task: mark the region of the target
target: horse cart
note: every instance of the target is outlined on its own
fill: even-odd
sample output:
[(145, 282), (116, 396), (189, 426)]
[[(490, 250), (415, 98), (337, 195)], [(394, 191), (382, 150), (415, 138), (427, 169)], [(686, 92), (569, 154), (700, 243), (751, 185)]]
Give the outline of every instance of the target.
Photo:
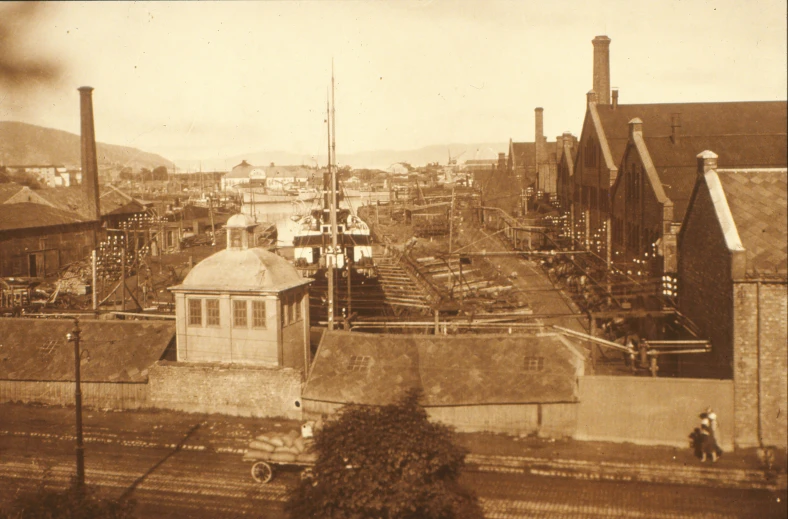
[(251, 473), (253, 479), (260, 484), (267, 484), (273, 479), (275, 467), (286, 468), (295, 468), (299, 470), (303, 479), (311, 476), (311, 468), (315, 463), (317, 456), (312, 451), (312, 442), (311, 437), (304, 438), (298, 431), (290, 431), (286, 433), (270, 433), (257, 436), (254, 441), (250, 442), (249, 447), (244, 454), (243, 460), (252, 462)]

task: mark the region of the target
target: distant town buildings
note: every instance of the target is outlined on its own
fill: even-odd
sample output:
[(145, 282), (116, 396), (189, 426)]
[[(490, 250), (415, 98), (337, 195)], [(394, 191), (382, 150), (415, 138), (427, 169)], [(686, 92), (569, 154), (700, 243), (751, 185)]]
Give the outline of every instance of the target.
[(296, 188), (305, 186), (310, 180), (321, 178), (322, 173), (315, 169), (304, 166), (277, 166), (272, 163), (268, 166), (254, 166), (244, 160), (239, 164), (233, 167), (231, 171), (222, 178), (222, 189), (225, 190), (241, 184), (264, 187), (274, 190), (284, 190), (292, 187)]

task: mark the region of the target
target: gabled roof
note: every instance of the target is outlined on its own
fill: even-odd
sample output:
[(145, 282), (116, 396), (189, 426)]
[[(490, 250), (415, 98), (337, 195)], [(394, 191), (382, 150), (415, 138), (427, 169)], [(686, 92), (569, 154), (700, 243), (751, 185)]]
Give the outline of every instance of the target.
[(18, 194), (25, 186), (24, 186), (12, 182), (8, 183), (0, 183), (0, 204), (4, 203), (12, 197)]
[(36, 191), (40, 196), (55, 207), (65, 211), (76, 212), (86, 219), (90, 219), (89, 209), (87, 202), (87, 198), (81, 185), (72, 185), (74, 186), (42, 189)]
[[(175, 335), (175, 325), (174, 321), (160, 322), (128, 321), (100, 321), (87, 320), (80, 322), (81, 334), (80, 347), (82, 351), (81, 380), (87, 382), (142, 382), (146, 380), (148, 368), (160, 359)], [(63, 320), (18, 319), (0, 318), (0, 360), (0, 379), (68, 381), (74, 380), (74, 345), (66, 340), (66, 336), (74, 327), (73, 321)]]
[(89, 221), (79, 214), (40, 204), (24, 202), (25, 203), (4, 204), (0, 204), (0, 231), (5, 231), (62, 225)]
[(512, 156), (512, 164), (513, 168), (522, 167), (535, 166), (535, 162), (536, 152), (535, 143), (531, 142), (512, 142), (510, 153)]
[[(425, 406), (567, 402), (577, 401), (577, 377), (582, 374), (584, 358), (581, 353), (559, 335), (523, 336), (498, 335), (440, 336), (416, 335), (385, 335), (335, 331), (324, 334), (302, 395), (304, 399), (329, 402), (380, 405), (388, 404), (411, 388), (423, 389)], [(527, 357), (544, 362), (541, 370), (529, 371), (525, 369)]]
[(739, 238), (745, 250), (747, 275), (755, 277), (768, 277), (775, 276), (785, 279), (788, 275), (788, 169), (783, 168), (768, 170), (715, 170), (719, 180)]
[[(636, 117), (642, 119), (644, 137), (669, 139), (671, 132), (671, 123), (673, 114), (681, 114), (680, 141), (688, 139), (688, 145), (692, 144), (691, 139), (699, 137), (728, 137), (728, 143), (741, 142), (741, 149), (745, 149), (747, 139), (737, 140), (742, 137), (773, 135), (778, 142), (780, 135), (785, 143), (788, 104), (784, 101), (767, 101), (761, 102), (674, 103), (652, 104), (619, 104), (615, 109), (610, 105), (593, 105), (608, 144), (614, 167), (618, 167), (628, 141), (629, 133), (628, 121)], [(651, 151), (652, 158), (658, 168), (663, 164), (655, 151)], [(705, 146), (693, 150), (695, 155), (704, 149), (717, 150), (713, 147)], [(721, 159), (728, 153), (717, 147)], [(727, 160), (735, 160), (735, 150)], [(783, 157), (785, 157), (785, 145), (783, 145)], [(691, 161), (694, 167), (694, 154)], [(737, 167), (738, 163), (730, 166)]]
[(143, 203), (114, 186), (108, 185), (103, 188), (99, 198), (99, 203), (102, 215), (132, 214), (142, 212), (146, 209)]

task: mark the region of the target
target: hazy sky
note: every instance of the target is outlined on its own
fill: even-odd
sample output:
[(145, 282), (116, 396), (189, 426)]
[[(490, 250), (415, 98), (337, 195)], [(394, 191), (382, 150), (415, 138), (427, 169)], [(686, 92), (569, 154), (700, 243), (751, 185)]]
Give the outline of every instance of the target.
[(78, 86), (93, 85), (97, 140), (133, 146), (174, 159), (217, 158), (261, 150), (317, 154), (325, 149), (324, 111), (333, 57), (336, 75), (337, 147), (339, 153), (379, 149), (410, 149), (432, 144), (534, 140), (533, 108), (545, 107), (544, 131), (550, 139), (567, 130), (579, 134), (585, 109), (585, 93), (592, 88), (592, 38), (603, 33), (611, 37), (611, 83), (620, 89), (620, 103), (703, 101), (773, 100), (786, 99), (786, 0), (726, 1), (481, 1), (358, 2), (316, 1), (46, 3), (30, 9), (0, 2), (0, 69), (31, 72), (32, 80), (0, 78), (0, 120), (19, 120), (79, 133)]

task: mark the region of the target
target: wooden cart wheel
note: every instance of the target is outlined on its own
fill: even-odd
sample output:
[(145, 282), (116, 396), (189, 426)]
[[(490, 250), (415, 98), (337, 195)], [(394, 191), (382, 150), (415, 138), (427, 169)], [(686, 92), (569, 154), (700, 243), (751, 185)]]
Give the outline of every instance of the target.
[(273, 473), (272, 467), (267, 463), (263, 461), (259, 461), (254, 463), (251, 469), (251, 474), (254, 480), (262, 484), (266, 484), (272, 479)]

